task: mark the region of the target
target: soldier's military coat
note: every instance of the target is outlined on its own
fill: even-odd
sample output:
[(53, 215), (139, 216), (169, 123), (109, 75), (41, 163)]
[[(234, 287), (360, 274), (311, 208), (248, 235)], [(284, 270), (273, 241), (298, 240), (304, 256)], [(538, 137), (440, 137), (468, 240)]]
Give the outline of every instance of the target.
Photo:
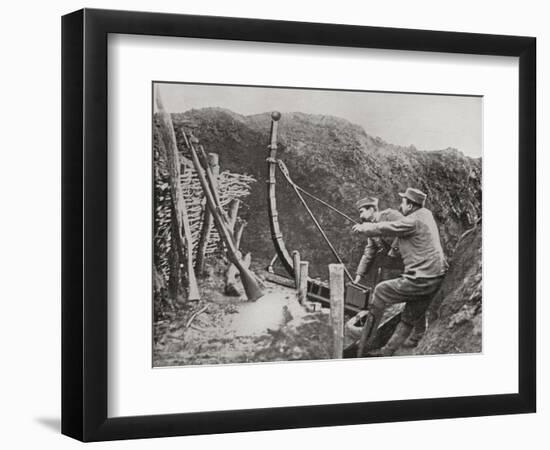
[[(392, 237), (377, 236), (367, 237), (367, 243), (365, 246), (364, 251), (357, 268), (356, 275), (363, 278), (369, 273), (376, 259), (380, 260), (379, 265), (384, 267), (387, 271), (396, 270), (400, 271), (402, 268), (402, 260), (399, 251), (397, 239)], [(401, 220), (405, 217), (398, 211), (394, 209), (387, 209), (380, 212), (377, 216), (377, 222), (384, 222)], [(386, 276), (381, 278), (387, 278)]]
[(402, 318), (403, 322), (413, 323), (424, 313), (433, 295), (439, 287), (448, 268), (441, 244), (438, 228), (431, 211), (423, 207), (397, 220), (383, 221), (361, 224), (358, 231), (370, 238), (382, 237), (397, 238), (398, 245), (404, 264), (404, 270), (401, 277), (383, 282), (377, 285), (374, 292), (373, 307), (382, 309), (391, 304), (407, 302)]

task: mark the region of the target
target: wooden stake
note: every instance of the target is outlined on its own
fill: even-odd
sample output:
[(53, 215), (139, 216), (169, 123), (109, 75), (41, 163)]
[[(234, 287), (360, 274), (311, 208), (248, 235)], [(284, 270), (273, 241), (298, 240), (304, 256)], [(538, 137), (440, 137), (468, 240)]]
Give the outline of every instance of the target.
[[(209, 209), (206, 207), (204, 212), (202, 228), (200, 234), (197, 250), (196, 263), (196, 270), (200, 277), (204, 274), (206, 253), (207, 248), (213, 224), (213, 219)], [(218, 180), (220, 170), (218, 153), (208, 153), (208, 164), (211, 169), (216, 185)]]
[[(217, 188), (217, 182), (214, 180), (214, 176), (210, 167), (208, 164), (208, 159), (204, 150), (203, 146), (199, 144), (199, 139), (192, 135), (187, 139), (186, 133), (182, 133), (187, 146), (192, 149), (192, 153), (197, 157), (199, 166), (201, 166), (204, 170), (204, 174), (218, 213), (226, 225), (229, 221), (228, 217), (221, 205), (221, 200)], [(205, 163), (201, 163), (202, 160)]]
[(180, 260), (182, 262), (180, 245), (177, 241), (180, 239), (178, 231), (178, 225), (176, 215), (171, 212), (170, 224), (171, 228), (170, 239), (169, 268), (170, 266), (169, 285), (169, 295), (174, 305), (177, 304), (181, 280), (181, 273)]
[(343, 357), (344, 311), (344, 266), (341, 264), (329, 264), (329, 277), (331, 310), (331, 318), (333, 333), (333, 358), (340, 359)]
[(229, 205), (228, 210), (229, 227), (231, 231), (234, 235), (235, 237), (235, 226), (238, 216), (238, 212), (240, 204), (240, 200), (236, 199), (232, 199)]
[(303, 305), (307, 302), (307, 287), (308, 275), (309, 263), (306, 261), (301, 261), (299, 265), (299, 282), (300, 282), (298, 291), (298, 295), (299, 303)]
[(156, 90), (156, 101), (160, 126), (161, 135), (166, 151), (166, 156), (169, 173), (170, 188), (172, 205), (172, 213), (176, 215), (177, 229), (171, 231), (177, 233), (176, 242), (178, 249), (181, 254), (181, 261), (186, 261), (188, 285), (188, 300), (199, 300), (200, 296), (197, 282), (194, 271), (192, 258), (193, 254), (193, 245), (186, 205), (180, 183), (180, 166), (175, 134), (170, 114), (165, 111), (158, 87)]
[[(226, 295), (235, 296), (240, 294), (236, 286), (239, 282), (239, 277), (238, 279), (239, 272), (236, 266), (230, 261), (225, 272), (225, 291), (224, 289)], [(239, 220), (237, 224), (232, 226), (238, 228), (232, 232), (235, 240), (235, 248), (240, 252), (240, 245), (242, 237), (243, 232), (247, 222)], [(249, 252), (243, 259), (244, 266), (249, 269), (251, 260), (251, 255)]]
[(295, 279), (295, 285), (296, 289), (300, 289), (300, 253), (297, 251), (293, 251), (292, 255), (293, 257), (293, 264)]
[(240, 250), (240, 246), (245, 226), (246, 227), (247, 223), (246, 221), (239, 219), (239, 222), (238, 222), (236, 231), (234, 232), (236, 247), (239, 251)]

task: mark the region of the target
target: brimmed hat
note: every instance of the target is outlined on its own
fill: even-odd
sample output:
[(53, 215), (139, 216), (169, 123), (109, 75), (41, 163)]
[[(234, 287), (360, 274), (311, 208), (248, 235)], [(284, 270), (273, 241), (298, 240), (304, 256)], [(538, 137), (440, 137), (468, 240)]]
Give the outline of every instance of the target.
[(358, 201), (357, 201), (355, 205), (357, 209), (360, 209), (364, 207), (373, 206), (378, 209), (378, 199), (374, 197), (366, 197), (362, 199)]
[(406, 193), (399, 193), (399, 196), (402, 197), (406, 198), (413, 202), (422, 206), (424, 206), (424, 203), (427, 197), (427, 195), (423, 192), (417, 189), (408, 187), (405, 192)]

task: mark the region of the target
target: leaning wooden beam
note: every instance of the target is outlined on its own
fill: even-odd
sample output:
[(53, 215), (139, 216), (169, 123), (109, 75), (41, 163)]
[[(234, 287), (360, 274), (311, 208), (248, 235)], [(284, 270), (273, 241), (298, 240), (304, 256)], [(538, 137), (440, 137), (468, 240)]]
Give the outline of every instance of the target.
[[(230, 262), (225, 272), (224, 287), (224, 291), (225, 295), (232, 296), (240, 296), (239, 285), (241, 284), (240, 279), (240, 273), (236, 265)], [(251, 253), (247, 253), (243, 258), (243, 266), (249, 269), (251, 261)]]
[[(213, 219), (209, 209), (206, 206), (204, 213), (202, 226), (197, 249), (196, 262), (195, 264), (197, 273), (200, 276), (204, 274), (206, 254), (206, 252), (213, 224)], [(220, 170), (218, 153), (208, 153), (208, 164), (211, 170), (215, 182), (217, 182)], [(217, 186), (215, 186), (215, 187), (217, 191)]]
[(344, 266), (341, 264), (329, 264), (329, 271), (330, 297), (331, 305), (330, 312), (333, 334), (333, 358), (339, 359), (343, 357), (344, 318)]
[[(241, 284), (240, 280), (238, 268), (232, 263), (230, 261), (225, 272), (225, 287), (224, 291), (226, 295), (235, 296), (239, 295), (238, 285)], [(239, 220), (236, 225), (237, 229), (233, 230), (233, 234), (235, 242), (235, 248), (240, 252), (240, 244), (243, 232), (246, 225), (246, 221)], [(243, 259), (244, 266), (249, 269), (251, 261), (251, 254), (247, 253)]]
[(188, 140), (185, 133), (183, 134), (185, 142), (188, 147), (192, 146), (198, 163), (204, 170), (205, 179), (210, 190), (217, 212), (225, 224), (229, 223), (228, 217), (221, 205), (221, 200), (217, 188), (217, 184), (208, 164), (208, 159), (202, 145), (199, 145), (199, 141), (195, 136), (191, 136)]
[[(156, 102), (160, 126), (161, 135), (166, 151), (167, 163), (169, 174), (170, 189), (172, 206), (172, 214), (174, 214), (176, 219), (176, 230), (172, 229), (176, 234), (176, 243), (182, 255), (182, 261), (186, 261), (188, 288), (188, 300), (199, 300), (200, 296), (198, 286), (193, 267), (193, 245), (186, 204), (181, 187), (180, 180), (180, 167), (175, 134), (170, 114), (165, 111), (158, 87), (156, 93)], [(183, 249), (186, 249), (185, 256)]]
[(184, 134), (184, 138), (191, 153), (193, 163), (195, 168), (209, 208), (212, 215), (219, 234), (226, 247), (228, 259), (236, 266), (240, 274), (242, 283), (246, 293), (248, 300), (254, 301), (264, 295), (255, 276), (246, 266), (240, 252), (236, 247), (236, 243), (233, 234), (228, 228), (228, 220), (224, 220), (223, 210), (220, 205), (216, 200), (210, 188), (211, 184), (208, 180), (213, 178), (208, 166), (204, 167), (200, 163), (198, 155), (194, 145)]

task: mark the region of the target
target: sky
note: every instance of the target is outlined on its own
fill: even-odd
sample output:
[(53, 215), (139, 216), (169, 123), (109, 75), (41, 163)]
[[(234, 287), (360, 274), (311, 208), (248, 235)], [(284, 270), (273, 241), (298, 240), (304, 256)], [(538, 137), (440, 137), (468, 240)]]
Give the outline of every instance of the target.
[(480, 157), (482, 153), (482, 98), (471, 96), (416, 94), (332, 90), (276, 88), (170, 83), (158, 83), (166, 111), (172, 112), (184, 112), (192, 108), (215, 107), (226, 108), (243, 115), (247, 115), (273, 111), (288, 112), (297, 112), (337, 116), (363, 127), (369, 135), (380, 138), (389, 143), (404, 146), (414, 145), (419, 150), (437, 150), (453, 147), (471, 157)]

